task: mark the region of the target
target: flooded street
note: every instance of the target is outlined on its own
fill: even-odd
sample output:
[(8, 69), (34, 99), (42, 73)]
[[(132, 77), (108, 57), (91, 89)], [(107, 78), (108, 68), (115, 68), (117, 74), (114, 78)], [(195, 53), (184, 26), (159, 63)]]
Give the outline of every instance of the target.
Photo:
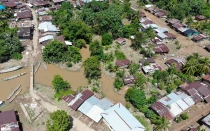
[[(45, 69), (42, 64), (35, 75), (34, 82), (40, 84), (47, 86), (52, 86), (51, 82), (52, 82), (54, 75), (58, 75), (57, 74), (62, 76), (64, 80), (66, 80), (71, 84), (71, 88), (74, 90), (78, 89), (80, 86), (84, 86), (87, 84), (87, 80), (84, 75), (84, 68), (82, 68), (78, 71), (74, 72), (62, 69), (52, 64), (46, 64), (46, 65), (48, 69)], [(16, 87), (21, 84), (22, 92), (20, 93), (22, 93), (26, 92), (29, 87), (29, 68), (25, 68), (20, 70), (8, 73), (2, 74), (0, 74), (0, 100), (5, 100)], [(120, 102), (124, 104), (125, 104), (125, 100), (123, 96), (116, 93), (113, 88), (113, 83), (114, 79), (110, 78), (108, 78), (103, 72), (100, 80), (103, 84), (102, 89), (103, 92), (106, 96), (108, 98), (114, 102)], [(86, 47), (88, 48), (84, 48), (80, 51), (82, 55), (82, 61), (86, 60), (89, 56), (90, 58), (89, 46)], [(27, 74), (18, 78), (4, 82), (3, 78), (9, 77), (23, 72), (27, 72)]]

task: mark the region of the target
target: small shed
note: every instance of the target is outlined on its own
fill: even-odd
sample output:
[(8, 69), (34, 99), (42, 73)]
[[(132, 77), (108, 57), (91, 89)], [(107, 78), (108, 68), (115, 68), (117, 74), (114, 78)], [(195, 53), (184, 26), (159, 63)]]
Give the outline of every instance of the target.
[(155, 62), (154, 58), (150, 58), (152, 57), (148, 58), (144, 58), (139, 61), (140, 65), (141, 66), (145, 64), (146, 63), (155, 63)]
[(136, 77), (134, 76), (127, 76), (129, 77), (124, 77), (123, 80), (125, 85), (131, 85), (135, 84), (136, 80)]
[(120, 60), (116, 61), (116, 65), (120, 68), (127, 68), (129, 66), (130, 62), (128, 59), (123, 59), (125, 60)]
[(114, 41), (118, 44), (122, 45), (126, 44), (126, 40), (125, 39), (120, 37), (121, 38), (119, 38)]
[(202, 15), (199, 15), (195, 17), (195, 19), (201, 21), (201, 20), (205, 20), (206, 18), (206, 17)]
[(198, 32), (194, 30), (190, 29), (189, 29), (185, 31), (184, 30), (183, 35), (184, 35), (188, 37), (194, 36), (199, 34), (198, 33)]
[(169, 52), (169, 48), (164, 44), (158, 44), (154, 46), (154, 49), (155, 53), (161, 53), (159, 54), (164, 53), (168, 53)]

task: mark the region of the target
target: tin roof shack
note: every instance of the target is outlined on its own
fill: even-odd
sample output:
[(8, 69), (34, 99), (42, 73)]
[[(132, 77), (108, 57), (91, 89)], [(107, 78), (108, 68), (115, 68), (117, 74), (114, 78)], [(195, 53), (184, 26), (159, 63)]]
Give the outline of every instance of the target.
[(101, 114), (102, 113), (109, 108), (114, 105), (112, 102), (105, 98), (101, 99), (96, 98), (95, 96), (92, 96), (86, 100), (78, 109), (78, 110), (90, 118), (97, 123), (101, 120), (102, 117)]
[(181, 23), (177, 23), (170, 26), (172, 27), (172, 28), (177, 31), (181, 31), (178, 29), (182, 27), (184, 28), (187, 28), (187, 25)]
[(125, 60), (120, 60), (116, 61), (116, 66), (117, 64), (118, 68), (122, 68), (120, 69), (125, 68), (129, 67), (130, 63), (131, 62), (127, 59), (123, 59)]
[(66, 1), (67, 0), (52, 0), (55, 5), (58, 4), (63, 4), (61, 3)]
[(183, 67), (186, 63), (186, 61), (185, 57), (175, 57), (177, 58), (173, 58), (166, 61), (165, 63), (167, 66), (172, 67), (174, 64), (175, 66), (175, 68), (178, 69), (176, 70), (180, 72), (182, 68), (182, 65)]
[(154, 46), (154, 52), (158, 54), (162, 54), (167, 53), (169, 52), (169, 48), (164, 44), (157, 44), (155, 45)]
[(198, 35), (198, 32), (194, 30), (190, 29), (189, 29), (185, 31), (184, 30), (183, 35), (189, 37)]
[(202, 122), (209, 127), (210, 127), (210, 114), (207, 115), (207, 116), (202, 119)]
[(162, 11), (155, 13), (155, 17), (156, 16), (159, 18), (167, 18), (168, 14), (167, 12), (162, 10)]
[(167, 39), (171, 40), (176, 39), (176, 36), (174, 34), (167, 32), (163, 33), (167, 36)]
[(56, 26), (51, 23), (53, 22), (43, 22), (39, 24), (38, 28), (40, 32), (56, 32), (57, 33), (61, 31), (56, 27)]
[(210, 75), (206, 75), (202, 77), (202, 80), (206, 82), (210, 83)]
[(37, 9), (36, 12), (39, 16), (42, 16), (47, 15), (50, 10), (49, 8), (39, 8), (41, 9)]
[(196, 20), (201, 21), (206, 19), (206, 17), (202, 15), (197, 15), (195, 18)]
[(23, 19), (27, 19), (32, 20), (33, 16), (32, 18), (32, 14), (31, 11), (27, 10), (26, 11), (20, 12), (17, 13), (17, 19), (19, 20)]
[(15, 28), (17, 26), (19, 28), (24, 28), (28, 27), (33, 28), (33, 24), (32, 21), (28, 20), (24, 20), (26, 21), (18, 21), (20, 22), (14, 21), (10, 22), (9, 25), (10, 28)]
[(41, 16), (39, 17), (39, 21), (42, 22), (52, 21), (52, 16), (46, 15), (45, 16)]
[(191, 39), (195, 42), (199, 42), (205, 39), (209, 38), (209, 36), (203, 34), (199, 34), (195, 36)]
[(19, 28), (19, 30), (17, 32), (17, 36), (21, 39), (32, 39), (33, 37), (33, 32), (31, 28), (29, 27), (25, 28)]
[(177, 23), (180, 23), (181, 21), (177, 19), (168, 19), (167, 18), (166, 23), (170, 24), (168, 25), (171, 26)]
[(40, 1), (36, 0), (38, 1), (33, 1), (32, 4), (37, 7), (49, 7), (51, 5), (49, 1)]
[(136, 77), (131, 75), (132, 76), (128, 76), (123, 78), (124, 84), (125, 85), (134, 85), (136, 81)]
[(15, 2), (6, 2), (5, 5), (7, 8), (15, 9), (16, 7), (17, 6)]
[[(154, 110), (159, 114), (163, 116), (165, 116), (170, 120), (172, 115), (172, 118), (177, 116), (190, 107), (195, 104), (195, 103), (191, 97), (186, 94), (182, 92), (173, 92), (164, 97), (158, 100), (151, 108)], [(170, 114), (169, 116), (168, 112), (169, 110)], [(157, 103), (158, 102), (160, 103)], [(161, 103), (163, 104), (160, 104)]]
[(162, 68), (159, 64), (155, 63), (151, 63), (150, 65), (144, 66), (143, 65), (142, 69), (145, 74), (152, 73), (153, 73), (157, 70), (162, 70)]
[(206, 46), (205, 45), (205, 49), (209, 52), (210, 52), (210, 44)]
[(155, 63), (155, 62), (154, 58), (149, 57), (151, 58), (144, 58), (139, 61), (140, 65), (140, 66), (147, 65), (151, 63)]
[(10, 110), (12, 111), (8, 111), (2, 112), (0, 114), (0, 131), (20, 131), (19, 124), (17, 120), (17, 118), (15, 112), (16, 111)]
[[(63, 97), (63, 100), (69, 102), (67, 103), (68, 105), (69, 106), (74, 110), (77, 110), (87, 99), (94, 95), (94, 93), (89, 90), (85, 90), (80, 93), (76, 95), (70, 95), (67, 97)], [(68, 99), (70, 100), (67, 100)]]
[(116, 39), (115, 41), (117, 44), (124, 45), (126, 44), (126, 40), (125, 39), (120, 37), (121, 38)]
[(105, 123), (107, 124), (110, 129), (110, 130), (117, 131), (144, 131), (145, 129), (145, 128), (130, 112), (120, 103), (117, 104), (111, 107), (102, 113), (101, 114), (104, 119)]

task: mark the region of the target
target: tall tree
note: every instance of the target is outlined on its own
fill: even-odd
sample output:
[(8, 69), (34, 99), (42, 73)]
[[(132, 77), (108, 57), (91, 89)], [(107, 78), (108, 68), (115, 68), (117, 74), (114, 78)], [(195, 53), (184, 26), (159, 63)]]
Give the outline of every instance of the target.
[(47, 130), (48, 131), (69, 131), (72, 126), (72, 123), (71, 118), (66, 112), (62, 110), (57, 110), (59, 111), (56, 111), (50, 114), (50, 120), (47, 121), (47, 126), (46, 124)]
[(62, 77), (59, 75), (55, 75), (53, 80), (52, 83), (53, 87), (56, 92), (62, 91), (66, 89), (69, 89), (70, 88), (70, 84), (66, 81), (64, 81)]
[(169, 124), (170, 124), (168, 120), (166, 118), (162, 118), (160, 123), (155, 129), (155, 131), (160, 131), (164, 130), (164, 131), (168, 129), (169, 128)]
[(132, 43), (131, 47), (135, 50), (137, 50), (141, 48), (143, 43), (145, 43), (147, 38), (145, 34), (141, 32), (137, 32), (135, 36), (135, 38), (132, 42)]

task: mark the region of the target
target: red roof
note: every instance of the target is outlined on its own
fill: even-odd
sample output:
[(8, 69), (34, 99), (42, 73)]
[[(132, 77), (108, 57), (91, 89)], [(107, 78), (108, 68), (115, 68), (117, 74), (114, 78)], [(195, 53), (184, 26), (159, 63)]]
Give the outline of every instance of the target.
[(17, 18), (19, 19), (32, 18), (32, 14), (31, 11), (27, 10), (26, 11), (20, 12), (17, 13)]
[(197, 89), (200, 94), (205, 97), (209, 96), (210, 94), (210, 89), (208, 87), (202, 86), (201, 87)]
[(194, 18), (197, 20), (205, 20), (206, 18), (206, 17), (202, 15), (199, 15)]
[(210, 82), (210, 75), (206, 75), (202, 77), (203, 80), (209, 82)]
[(202, 86), (203, 86), (202, 83), (203, 82), (197, 81), (195, 82), (193, 82), (189, 84), (186, 86), (180, 87), (182, 90), (187, 91), (190, 89), (194, 88), (197, 89)]
[(130, 61), (127, 59), (123, 59), (125, 60), (120, 60), (116, 61), (116, 64), (118, 67), (122, 67), (130, 64)]
[(155, 54), (156, 53), (168, 53), (169, 52), (169, 48), (164, 44), (156, 44), (154, 47)]
[(203, 99), (200, 95), (196, 93), (197, 94), (192, 95), (192, 99), (193, 99), (195, 103), (198, 103), (202, 101)]
[(47, 16), (40, 16), (39, 19), (41, 21), (51, 21), (52, 20), (52, 16), (51, 16), (45, 15)]
[(166, 64), (170, 65), (171, 67), (174, 63), (176, 66), (177, 71), (181, 71), (182, 65), (180, 63), (173, 59), (170, 59), (166, 61)]
[(210, 50), (210, 44), (206, 46), (204, 47)]
[(16, 120), (16, 115), (14, 111), (12, 111), (14, 110), (8, 111), (2, 112), (0, 114), (0, 131), (2, 127), (9, 126), (10, 127), (10, 131), (20, 131), (17, 119)]
[(174, 34), (170, 33), (164, 33), (167, 37), (168, 35), (168, 39), (176, 39), (176, 36)]
[(167, 107), (165, 107), (161, 102), (157, 102), (155, 103), (150, 107), (155, 111), (159, 114), (159, 115), (168, 119), (171, 120), (173, 119), (173, 117), (169, 111)]
[(208, 96), (205, 98), (204, 98), (207, 103), (210, 103), (210, 95)]
[(71, 101), (71, 105), (70, 106), (73, 110), (77, 110), (80, 106), (80, 104), (81, 106), (83, 102), (84, 104), (84, 100), (85, 101), (89, 98), (95, 94), (89, 90), (85, 90), (79, 94), (78, 93), (76, 97), (75, 95), (75, 98)]
[(36, 6), (39, 6), (50, 5), (49, 1), (37, 1), (33, 3), (35, 7)]
[(16, 7), (16, 6), (15, 2), (6, 2), (5, 5), (7, 7), (11, 7), (9, 8), (15, 7)]
[(127, 76), (129, 77), (124, 77), (123, 80), (125, 85), (131, 84), (135, 84), (136, 81), (136, 77), (132, 76)]
[(71, 102), (75, 97), (77, 94), (77, 93), (72, 94), (74, 95), (70, 94), (72, 95), (63, 96), (62, 99), (67, 103)]

